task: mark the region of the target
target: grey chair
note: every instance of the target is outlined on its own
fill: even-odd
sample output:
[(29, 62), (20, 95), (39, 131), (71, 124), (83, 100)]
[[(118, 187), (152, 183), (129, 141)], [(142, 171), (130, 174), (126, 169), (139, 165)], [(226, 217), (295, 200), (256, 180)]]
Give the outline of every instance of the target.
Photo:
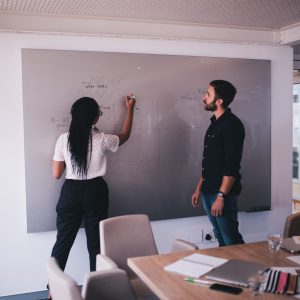
[(172, 253), (177, 252), (193, 250), (198, 250), (199, 248), (198, 246), (193, 243), (180, 239), (175, 239), (172, 244), (171, 251)]
[[(109, 258), (121, 269), (125, 270), (127, 273), (134, 291), (137, 298), (147, 298), (151, 296), (155, 297), (152, 292), (137, 276), (127, 265), (127, 258), (132, 257), (152, 255), (158, 254), (152, 231), (151, 225), (147, 215), (138, 214), (136, 215), (127, 215), (109, 218), (100, 222), (100, 237), (101, 253)], [(97, 257), (97, 264), (96, 269), (100, 271), (99, 260)]]
[(300, 234), (300, 211), (299, 213), (295, 213), (290, 215), (286, 218), (284, 230), (283, 237), (285, 238), (289, 238), (295, 236), (299, 236)]
[[(100, 222), (100, 236), (101, 254), (107, 257), (114, 262), (116, 266), (126, 271), (128, 275), (133, 288), (137, 297), (143, 298), (153, 294), (148, 288), (127, 265), (127, 258), (152, 255), (157, 255), (158, 253), (149, 219), (147, 215), (141, 214), (137, 214), (133, 215), (127, 215), (109, 218)], [(177, 251), (193, 250), (198, 247), (182, 240), (177, 240), (176, 245), (171, 248)], [(97, 255), (97, 270), (105, 269), (105, 261), (103, 261), (103, 256)]]
[[(110, 269), (101, 271), (91, 272), (86, 275), (84, 284), (81, 292), (77, 283), (68, 275), (60, 269), (55, 258), (49, 258), (47, 265), (47, 270), (50, 292), (53, 300), (114, 300), (125, 299), (132, 300), (136, 299), (127, 275), (125, 271), (114, 267), (114, 263)], [(109, 264), (107, 260), (107, 268)]]

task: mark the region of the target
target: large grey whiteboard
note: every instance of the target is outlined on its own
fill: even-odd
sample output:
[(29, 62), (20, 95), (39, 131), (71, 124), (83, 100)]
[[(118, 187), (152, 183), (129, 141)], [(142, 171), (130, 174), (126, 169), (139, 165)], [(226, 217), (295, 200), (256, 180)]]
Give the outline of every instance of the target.
[(75, 100), (83, 96), (94, 97), (104, 112), (97, 126), (106, 133), (120, 131), (125, 114), (123, 96), (131, 92), (135, 94), (137, 98), (133, 128), (131, 138), (114, 153), (109, 156), (108, 172), (105, 178), (110, 188), (110, 216), (137, 213), (147, 213), (152, 220), (178, 218), (204, 214), (204, 210), (191, 208), (191, 196), (201, 173), (201, 167), (203, 138), (210, 121), (211, 114), (203, 109), (202, 92), (206, 90), (209, 82), (215, 79), (225, 79), (231, 81), (239, 90), (231, 107), (233, 112), (239, 116), (245, 125), (246, 137), (241, 171), (243, 188), (239, 201), (239, 210), (254, 211), (270, 207), (271, 199), (270, 165), (271, 155), (271, 132), (270, 61), (262, 60), (238, 59), (167, 55), (45, 50), (22, 49), (25, 161), (27, 220), (27, 232), (34, 232), (55, 230), (55, 209), (63, 179), (59, 181), (52, 178), (51, 167), (54, 148), (57, 137), (63, 132), (67, 131), (70, 121), (69, 109)]

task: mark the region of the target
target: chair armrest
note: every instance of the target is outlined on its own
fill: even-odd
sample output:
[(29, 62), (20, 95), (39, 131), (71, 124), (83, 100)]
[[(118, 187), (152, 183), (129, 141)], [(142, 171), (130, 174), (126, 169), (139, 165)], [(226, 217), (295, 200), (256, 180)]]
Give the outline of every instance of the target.
[(108, 257), (107, 256), (102, 254), (98, 254), (96, 257), (96, 269), (97, 271), (108, 270), (118, 269), (118, 267), (116, 263)]
[(171, 249), (171, 252), (176, 252), (192, 250), (197, 250), (199, 249), (197, 245), (187, 241), (181, 239), (177, 239), (173, 241)]
[(84, 300), (91, 300), (100, 299), (113, 300), (121, 299), (132, 300), (136, 299), (132, 288), (126, 272), (123, 270), (117, 268), (117, 269), (108, 270), (91, 272), (86, 275), (85, 280), (82, 291), (82, 296)]

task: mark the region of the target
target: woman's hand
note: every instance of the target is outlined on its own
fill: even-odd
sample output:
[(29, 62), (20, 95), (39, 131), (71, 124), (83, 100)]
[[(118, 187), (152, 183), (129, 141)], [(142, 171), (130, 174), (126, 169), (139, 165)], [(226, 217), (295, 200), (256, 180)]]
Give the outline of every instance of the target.
[(132, 93), (130, 96), (126, 96), (125, 99), (126, 107), (129, 108), (133, 108), (135, 105), (136, 101), (134, 96), (133, 95)]
[(134, 106), (136, 101), (132, 93), (130, 96), (126, 96), (125, 98), (125, 102), (127, 109), (126, 115), (125, 118), (123, 125), (122, 132), (118, 134), (117, 134), (119, 138), (119, 145), (121, 145), (126, 141), (127, 141), (130, 136), (132, 127), (134, 110)]

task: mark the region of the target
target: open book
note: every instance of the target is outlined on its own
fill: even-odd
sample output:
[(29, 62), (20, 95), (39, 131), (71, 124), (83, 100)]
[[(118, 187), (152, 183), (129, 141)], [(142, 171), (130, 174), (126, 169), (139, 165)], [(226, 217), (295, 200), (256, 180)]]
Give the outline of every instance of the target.
[(191, 277), (197, 278), (205, 274), (215, 268), (223, 264), (229, 260), (226, 259), (196, 253), (189, 256), (183, 258), (179, 260), (164, 267), (164, 270), (177, 273), (183, 275)]

